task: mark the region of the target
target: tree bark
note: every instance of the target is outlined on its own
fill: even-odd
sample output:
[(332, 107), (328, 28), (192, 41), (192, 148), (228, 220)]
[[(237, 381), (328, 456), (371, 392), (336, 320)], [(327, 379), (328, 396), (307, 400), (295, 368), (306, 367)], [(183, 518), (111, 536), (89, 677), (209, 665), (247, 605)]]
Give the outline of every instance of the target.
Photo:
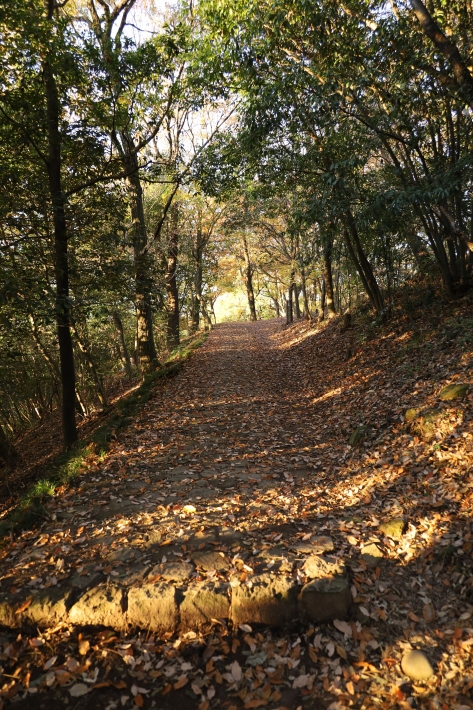
[(177, 280), (178, 248), (178, 209), (176, 204), (171, 209), (170, 218), (168, 224), (168, 239), (165, 280), (167, 296), (167, 346), (171, 350), (178, 346), (180, 341), (179, 314), (179, 298)]
[(191, 332), (194, 333), (198, 331), (200, 323), (200, 317), (202, 297), (202, 283), (203, 279), (202, 258), (203, 247), (202, 232), (202, 217), (199, 213), (199, 221), (196, 233), (193, 247), (194, 273), (194, 290), (191, 309)]
[(292, 292), (292, 288), (290, 288), (288, 294), (288, 298), (286, 302), (286, 324), (289, 324), (288, 325), (293, 322), (293, 311)]
[(328, 318), (333, 318), (336, 314), (334, 302), (334, 294), (332, 268), (332, 243), (329, 239), (325, 245), (323, 258), (324, 262), (324, 273), (325, 295), (325, 299), (327, 308)]
[(118, 332), (120, 343), (122, 355), (123, 362), (127, 379), (131, 380), (133, 377), (133, 372), (132, 368), (130, 355), (127, 347), (125, 338), (123, 325), (122, 321), (118, 312), (114, 311), (112, 314), (113, 319)]
[(322, 283), (320, 289), (320, 311), (319, 320), (322, 321), (325, 319), (325, 314), (326, 292), (326, 286), (325, 279), (326, 278), (322, 277)]
[(17, 451), (6, 435), (1, 425), (0, 426), (0, 458), (2, 458), (10, 469), (14, 469), (17, 464), (19, 459), (19, 455)]
[(149, 258), (146, 250), (147, 240), (147, 234), (143, 203), (143, 192), (138, 171), (138, 163), (136, 154), (131, 152), (125, 155), (123, 160), (125, 169), (128, 173), (126, 183), (129, 197), (132, 222), (132, 232), (134, 259), (135, 293), (135, 307), (137, 323), (137, 352), (141, 371), (144, 375), (156, 369), (159, 363), (154, 338), (151, 302), (151, 281)]
[(257, 317), (255, 304), (255, 300), (252, 276), (253, 278), (253, 268), (250, 257), (247, 239), (245, 235), (243, 236), (244, 256), (244, 260), (245, 266), (243, 274), (246, 288), (250, 313), (250, 321), (256, 321)]
[(301, 312), (299, 300), (299, 289), (296, 283), (294, 281), (292, 285), (293, 294), (293, 298), (295, 310), (296, 319), (300, 319), (301, 317)]
[[(48, 129), (48, 154), (47, 167), (50, 195), (53, 213), (56, 292), (56, 315), (60, 360), (62, 395), (62, 427), (65, 447), (70, 448), (78, 438), (75, 416), (75, 370), (73, 346), (70, 326), (71, 308), (69, 288), (68, 239), (65, 211), (65, 200), (62, 188), (61, 167), (60, 104), (56, 81), (49, 59), (43, 62), (43, 73), (46, 101), (46, 109)], [(54, 9), (52, 0), (48, 0), (48, 19), (52, 21)]]
[(301, 269), (301, 282), (303, 298), (305, 316), (310, 320), (311, 316), (308, 296), (307, 289), (306, 276), (304, 266)]

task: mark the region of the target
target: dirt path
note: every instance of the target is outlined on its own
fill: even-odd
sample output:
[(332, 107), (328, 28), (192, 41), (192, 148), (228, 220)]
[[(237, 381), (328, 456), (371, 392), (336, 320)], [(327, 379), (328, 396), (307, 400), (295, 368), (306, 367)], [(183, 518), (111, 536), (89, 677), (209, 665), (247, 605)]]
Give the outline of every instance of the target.
[[(220, 325), (177, 378), (166, 384), (144, 410), (136, 423), (114, 444), (104, 464), (82, 476), (80, 487), (58, 496), (47, 506), (53, 522), (43, 525), (40, 532), (26, 533), (4, 562), (12, 566), (0, 583), (4, 604), (3, 619), (9, 625), (28, 620), (45, 626), (64, 620), (86, 624), (107, 624), (120, 629), (127, 625), (145, 626), (161, 632), (198, 627), (219, 615), (241, 621), (279, 623), (297, 616), (296, 586), (309, 578), (300, 569), (306, 556), (332, 550), (332, 539), (307, 535), (308, 521), (294, 519), (294, 513), (308, 502), (296, 495), (296, 489), (311, 477), (302, 453), (313, 447), (311, 414), (292, 385), (288, 358), (275, 340), (280, 321)], [(171, 599), (180, 585), (190, 589), (209, 580), (225, 584), (207, 610), (183, 615)], [(269, 609), (254, 599), (253, 583), (245, 587), (249, 596), (238, 609), (229, 607), (225, 585), (235, 586), (257, 572), (273, 575), (263, 579)], [(172, 608), (150, 623), (148, 616), (149, 579), (155, 597)], [(283, 588), (289, 606), (271, 604)], [(113, 583), (114, 591), (108, 602), (105, 593)], [(283, 538), (284, 546), (266, 549)], [(259, 550), (261, 554), (248, 564), (249, 558)], [(324, 615), (337, 615), (338, 607)], [(309, 539), (301, 548), (300, 537)]]
[[(176, 378), (160, 386), (133, 426), (120, 434), (105, 461), (84, 473), (76, 489), (60, 493), (47, 505), (52, 521), (16, 540), (4, 554), (0, 584), (0, 616), (8, 627), (32, 624), (49, 630), (32, 642), (40, 645), (63, 633), (55, 661), (36, 677), (37, 688), (48, 686), (60, 705), (72, 696), (77, 707), (176, 707), (176, 693), (181, 707), (275, 708), (379, 707), (375, 699), (382, 694), (385, 707), (414, 707), (407, 699), (414, 692), (399, 664), (404, 653), (417, 648), (429, 650), (432, 675), (422, 692), (426, 708), (437, 707), (438, 668), (446, 671), (447, 691), (466, 697), (445, 658), (452, 634), (460, 644), (470, 638), (461, 628), (472, 617), (473, 607), (460, 597), (469, 573), (455, 572), (440, 589), (436, 579), (445, 564), (433, 547), (469, 548), (466, 517), (455, 526), (445, 524), (436, 501), (412, 496), (415, 474), (426, 466), (416, 442), (399, 427), (386, 428), (400, 394), (389, 385), (390, 368), (380, 377), (384, 390), (374, 403), (376, 418), (369, 453), (349, 447), (347, 434), (359, 421), (359, 404), (373, 401), (374, 372), (369, 357), (351, 382), (336, 347), (318, 377), (312, 376), (311, 350), (297, 351), (297, 332), (283, 331), (280, 321), (219, 325)], [(71, 645), (70, 629), (89, 626), (113, 628), (122, 638), (102, 632), (81, 651), (82, 635)], [(116, 668), (105, 659), (109, 648), (126, 663), (128, 695)], [(3, 659), (19, 657), (32, 641), (26, 637), (19, 651), (5, 636)], [(18, 680), (8, 680), (3, 698), (14, 697), (31, 692)], [(457, 648), (456, 668), (465, 668), (473, 644)], [(388, 450), (395, 435), (398, 446), (407, 446), (401, 467), (398, 450)], [(376, 350), (378, 360), (384, 356), (385, 342)], [(339, 336), (333, 327), (324, 338)], [(394, 367), (391, 382), (401, 381)]]

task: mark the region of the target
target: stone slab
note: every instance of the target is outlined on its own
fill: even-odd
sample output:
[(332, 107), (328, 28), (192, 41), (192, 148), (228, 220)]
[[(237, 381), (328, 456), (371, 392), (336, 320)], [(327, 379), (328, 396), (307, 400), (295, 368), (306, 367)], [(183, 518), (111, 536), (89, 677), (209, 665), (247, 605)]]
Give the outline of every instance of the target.
[(86, 592), (80, 598), (69, 610), (68, 619), (71, 623), (81, 625), (103, 625), (118, 629), (122, 629), (125, 625), (123, 593), (122, 588), (106, 585), (102, 585), (91, 589)]
[(227, 570), (230, 566), (228, 559), (222, 554), (216, 551), (201, 550), (201, 551), (192, 552), (190, 556), (196, 566), (206, 571), (214, 570), (221, 571)]
[(329, 536), (312, 536), (309, 540), (296, 543), (292, 546), (298, 553), (303, 554), (315, 555), (316, 554), (322, 554), (325, 552), (332, 552), (334, 549), (334, 544), (332, 538)]
[(127, 621), (129, 625), (146, 629), (159, 633), (172, 632), (176, 630), (178, 623), (178, 609), (176, 599), (176, 590), (174, 586), (167, 584), (148, 584), (140, 587), (134, 587), (128, 590)]
[(346, 617), (350, 608), (352, 601), (350, 589), (347, 579), (343, 577), (336, 577), (332, 579), (318, 579), (311, 582), (304, 586), (301, 591), (299, 602), (302, 613), (313, 621), (318, 623), (338, 619), (342, 619)]
[(272, 626), (279, 626), (289, 622), (297, 617), (297, 597), (299, 588), (291, 578), (273, 576), (269, 574), (260, 574), (251, 578), (251, 587), (243, 584), (232, 588), (231, 619), (236, 626), (242, 623), (260, 623)]
[(68, 590), (56, 587), (42, 590), (34, 596), (31, 603), (28, 607), (21, 615), (22, 618), (36, 625), (41, 628), (45, 628), (49, 626), (55, 626), (61, 621), (67, 618), (67, 598), (69, 594)]
[(318, 555), (310, 555), (305, 561), (302, 567), (302, 569), (307, 576), (311, 579), (320, 579), (324, 578), (328, 579), (339, 576), (344, 576), (346, 573), (346, 568), (343, 562), (335, 558), (331, 557), (325, 558)]
[(201, 627), (212, 623), (212, 620), (228, 619), (230, 614), (230, 601), (227, 587), (209, 582), (201, 582), (189, 588), (184, 594), (184, 598), (179, 607), (180, 623), (180, 631), (191, 631), (200, 629)]

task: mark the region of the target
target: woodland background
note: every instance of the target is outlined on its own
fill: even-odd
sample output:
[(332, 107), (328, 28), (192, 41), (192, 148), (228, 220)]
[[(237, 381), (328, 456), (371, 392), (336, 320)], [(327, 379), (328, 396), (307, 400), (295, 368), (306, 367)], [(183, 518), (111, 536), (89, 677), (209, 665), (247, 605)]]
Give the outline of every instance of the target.
[(188, 335), (212, 324), (221, 295), (244, 290), (248, 303), (220, 313), (220, 318), (328, 318), (362, 308), (380, 325), (392, 317), (394, 299), (405, 284), (422, 284), (422, 298), (411, 300), (411, 309), (421, 309), (435, 301), (467, 298), (471, 288), (473, 227), (472, 156), (473, 69), (470, 65), (473, 8), (469, 0), (419, 2), (268, 0), (204, 0), (163, 7), (135, 0), (11, 0), (0, 9), (0, 253), (0, 454), (10, 468), (22, 453), (11, 442), (60, 408), (65, 448), (77, 440), (77, 422), (106, 407), (118, 390), (145, 377)]

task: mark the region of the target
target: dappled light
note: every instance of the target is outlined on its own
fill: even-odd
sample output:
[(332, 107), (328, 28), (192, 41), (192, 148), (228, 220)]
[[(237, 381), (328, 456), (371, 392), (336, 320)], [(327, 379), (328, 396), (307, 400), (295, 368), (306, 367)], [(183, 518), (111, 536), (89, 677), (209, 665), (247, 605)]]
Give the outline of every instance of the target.
[(0, 6), (0, 617), (0, 710), (253, 710), (473, 710), (473, 64), (473, 0), (344, 0), (9, 0)]
[[(470, 398), (444, 404), (448, 427), (440, 426), (433, 440), (414, 434), (405, 418), (405, 408), (437, 402), (440, 389), (456, 377), (441, 375), (435, 387), (404, 371), (414, 352), (404, 349), (411, 339), (393, 331), (365, 343), (354, 360), (333, 362), (346, 336), (338, 320), (321, 327), (301, 323), (288, 329), (275, 320), (254, 324), (220, 324), (177, 377), (156, 387), (153, 396), (132, 425), (120, 432), (104, 460), (91, 460), (73, 488), (59, 491), (44, 505), (48, 520), (38, 529), (23, 532), (3, 553), (10, 570), (1, 580), (3, 622), (57, 627), (48, 643), (58, 643), (57, 658), (69, 647), (69, 661), (50, 662), (51, 693), (64, 671), (77, 692), (100, 700), (99, 688), (124, 695), (134, 682), (140, 696), (167, 708), (190, 687), (198, 705), (222, 700), (225, 692), (248, 708), (320, 697), (333, 708), (353, 705), (357, 698), (382, 698), (388, 707), (411, 696), (430, 709), (429, 698), (450, 702), (469, 681), (461, 676), (473, 644), (471, 477), (472, 460)], [(99, 682), (111, 651), (124, 660), (131, 679), (121, 691), (116, 675)], [(89, 632), (77, 638), (63, 636), (70, 624), (128, 630), (122, 638)], [(306, 600), (313, 582), (330, 585), (323, 612)], [(426, 673), (425, 684), (415, 688), (402, 678), (408, 663)], [(86, 671), (79, 651), (84, 638), (102, 653), (102, 662), (90, 656)], [(336, 584), (346, 584), (351, 604), (343, 608)], [(350, 435), (363, 422), (363, 438), (350, 446)], [(420, 345), (414, 351), (418, 367), (428, 366)], [(452, 357), (437, 350), (436, 371)], [(297, 627), (284, 631), (284, 624), (298, 616)], [(139, 658), (147, 658), (152, 683)], [(146, 635), (130, 633), (135, 626), (147, 629)], [(21, 695), (21, 682), (7, 686)], [(407, 655), (418, 648), (428, 656)], [(459, 353), (467, 362), (471, 352)]]

